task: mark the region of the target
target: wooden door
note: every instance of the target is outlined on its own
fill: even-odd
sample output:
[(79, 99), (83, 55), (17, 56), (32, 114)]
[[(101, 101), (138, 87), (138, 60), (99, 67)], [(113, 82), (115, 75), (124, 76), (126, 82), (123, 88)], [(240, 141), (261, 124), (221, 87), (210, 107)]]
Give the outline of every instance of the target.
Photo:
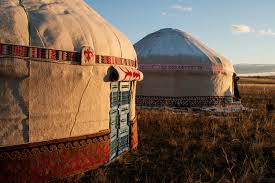
[(114, 159), (117, 156), (121, 154), (129, 149), (130, 129), (130, 103), (131, 87), (131, 83), (129, 82), (114, 82), (112, 83), (111, 84), (111, 92), (110, 99), (111, 97), (110, 124), (110, 131), (111, 129), (110, 138), (111, 138), (110, 143), (110, 160)]

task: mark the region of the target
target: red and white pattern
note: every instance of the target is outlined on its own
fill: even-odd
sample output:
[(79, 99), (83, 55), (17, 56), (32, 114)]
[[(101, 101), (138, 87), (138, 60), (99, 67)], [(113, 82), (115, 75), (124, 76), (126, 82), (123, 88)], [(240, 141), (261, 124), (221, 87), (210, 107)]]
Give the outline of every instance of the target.
[(95, 63), (95, 55), (93, 49), (89, 47), (83, 47), (82, 50), (82, 52), (81, 65), (91, 65)]
[(107, 64), (118, 65), (122, 65), (134, 67), (137, 67), (137, 62), (134, 60), (132, 60), (121, 58), (110, 56), (106, 56), (96, 55), (96, 64)]
[(224, 67), (220, 66), (200, 66), (192, 65), (174, 64), (139, 64), (139, 68), (142, 70), (159, 71), (210, 71), (223, 72), (227, 72), (227, 71)]
[(105, 132), (79, 137), (75, 137), (57, 140), (19, 145), (21, 146), (3, 147), (0, 148), (0, 182), (26, 182), (31, 183), (44, 182), (48, 182), (56, 179), (83, 172), (91, 169), (95, 169), (105, 164), (109, 161), (109, 155), (110, 151), (109, 148), (110, 140), (109, 131), (103, 131)]
[(75, 52), (56, 50), (43, 48), (33, 47), (15, 45), (5, 44), (0, 44), (0, 57), (13, 57), (26, 58), (30, 58), (42, 60), (47, 61), (56, 61), (75, 62), (79, 62), (81, 58), (81, 54), (77, 52)]
[(137, 67), (137, 61), (123, 58), (120, 58), (112, 56), (108, 56), (96, 55), (92, 48), (88, 47), (83, 47), (83, 49), (79, 52), (66, 51), (50, 49), (35, 47), (23, 46), (19, 45), (3, 44), (0, 43), (0, 58), (3, 57), (11, 57), (27, 59), (31, 59), (52, 62), (50, 61), (61, 62), (67, 62), (75, 64), (87, 65), (102, 64), (117, 65), (121, 65), (133, 67)]
[[(120, 66), (114, 66), (112, 72), (116, 72), (115, 73), (113, 76), (117, 77), (116, 78), (111, 78), (112, 81), (139, 81), (143, 80), (143, 73), (136, 69), (132, 67)], [(112, 75), (110, 76), (112, 77)]]

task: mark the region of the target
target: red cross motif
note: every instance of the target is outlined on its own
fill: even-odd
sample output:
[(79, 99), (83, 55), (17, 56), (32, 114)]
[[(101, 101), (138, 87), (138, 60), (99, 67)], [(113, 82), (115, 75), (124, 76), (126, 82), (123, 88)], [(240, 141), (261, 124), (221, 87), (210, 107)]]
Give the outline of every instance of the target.
[(90, 62), (91, 59), (94, 55), (92, 51), (91, 52), (90, 48), (87, 48), (84, 52), (84, 54), (88, 62)]

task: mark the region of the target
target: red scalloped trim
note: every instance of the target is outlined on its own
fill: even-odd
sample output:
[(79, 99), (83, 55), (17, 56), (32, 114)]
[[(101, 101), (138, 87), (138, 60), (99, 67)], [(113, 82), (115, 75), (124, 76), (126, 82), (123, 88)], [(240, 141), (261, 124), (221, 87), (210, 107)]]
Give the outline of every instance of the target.
[(55, 179), (82, 172), (88, 170), (93, 169), (105, 164), (109, 161), (109, 145), (110, 141), (109, 136), (109, 131), (100, 134), (96, 134), (91, 136), (87, 136), (53, 141), (31, 144), (22, 145), (17, 147), (10, 147), (0, 148), (0, 182), (44, 182)]

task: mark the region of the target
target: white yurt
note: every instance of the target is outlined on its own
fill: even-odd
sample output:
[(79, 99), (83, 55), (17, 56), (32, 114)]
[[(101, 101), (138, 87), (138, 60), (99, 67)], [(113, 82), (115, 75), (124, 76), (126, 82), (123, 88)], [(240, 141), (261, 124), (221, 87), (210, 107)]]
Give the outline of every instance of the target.
[(137, 124), (135, 108), (136, 82), (143, 79), (143, 74), (137, 70), (137, 60), (136, 53), (131, 43), (126, 36), (105, 20), (82, 0), (0, 0), (0, 7), (0, 159), (0, 182), (43, 182), (88, 170), (103, 165), (129, 150), (137, 147)]
[(143, 82), (138, 84), (137, 89), (137, 105), (147, 107), (160, 107), (164, 106), (173, 107), (195, 107), (204, 106), (221, 105), (232, 102), (233, 90), (232, 78), (234, 71), (232, 64), (226, 59), (208, 47), (189, 33), (186, 33), (180, 30), (168, 28), (166, 29), (162, 29), (156, 32), (149, 34), (134, 45), (139, 61), (139, 67), (146, 77)]

